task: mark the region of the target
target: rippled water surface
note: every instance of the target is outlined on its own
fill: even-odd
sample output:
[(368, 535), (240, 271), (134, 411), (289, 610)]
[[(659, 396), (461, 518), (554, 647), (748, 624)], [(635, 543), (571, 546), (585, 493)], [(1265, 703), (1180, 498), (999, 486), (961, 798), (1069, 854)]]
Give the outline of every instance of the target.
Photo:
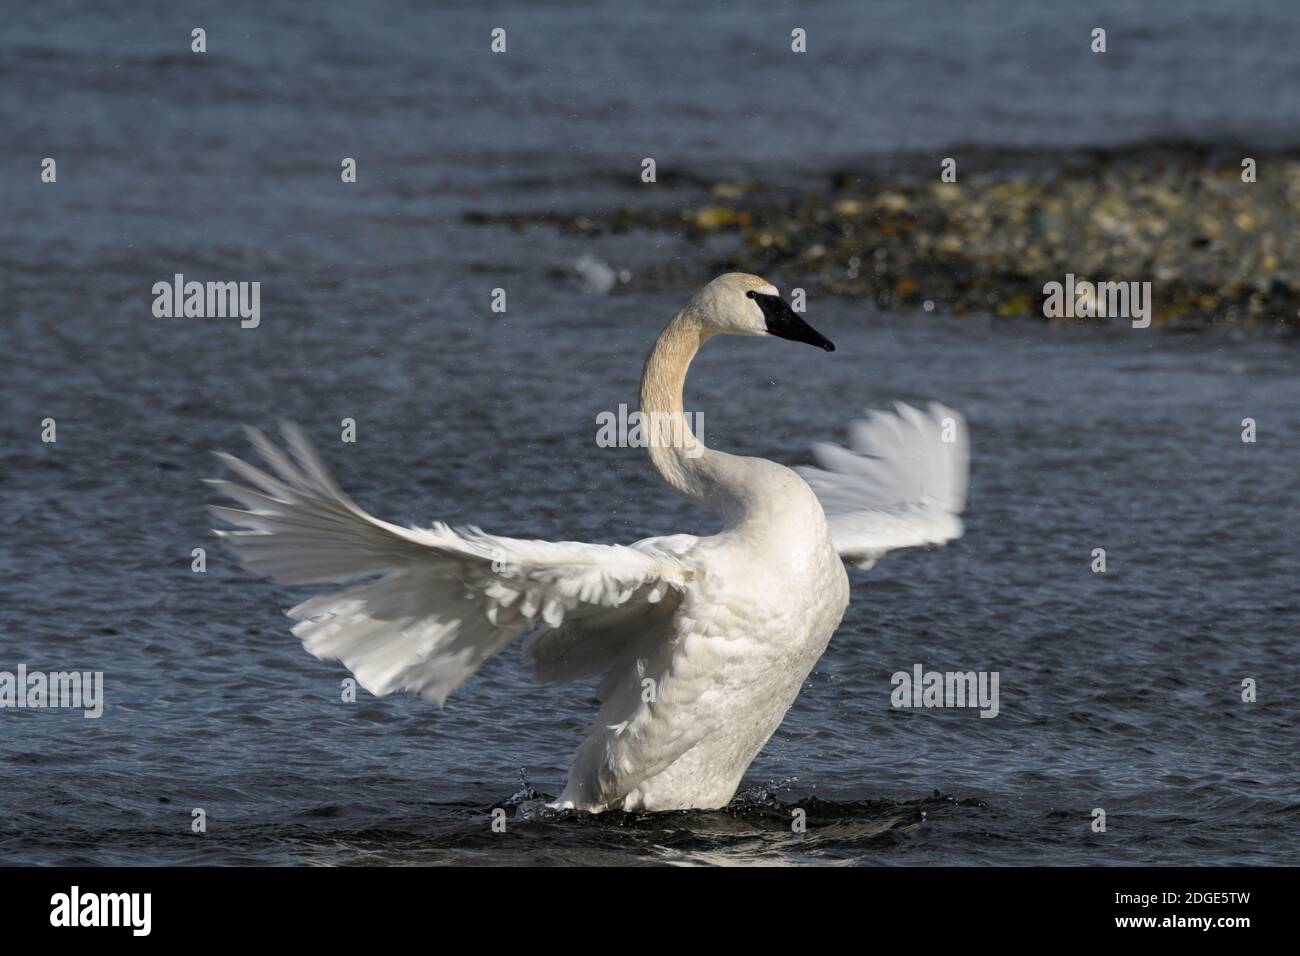
[[(261, 4), (219, 17), (173, 4), (108, 16), (77, 2), (43, 16), (21, 12), (0, 38), (0, 111), (8, 136), (0, 262), (6, 308), (0, 459), (0, 670), (103, 670), (108, 708), (98, 721), (61, 711), (0, 711), (0, 863), (371, 863), (1299, 863), (1297, 557), (1300, 385), (1294, 341), (903, 314), (843, 301), (813, 301), (808, 318), (839, 345), (833, 355), (779, 341), (718, 339), (697, 359), (687, 391), (712, 446), (797, 464), (868, 405), (939, 398), (967, 414), (975, 447), (967, 537), (944, 550), (898, 553), (853, 578), (853, 602), (834, 641), (726, 812), (594, 817), (545, 811), (593, 709), (592, 686), (537, 687), (509, 648), (439, 710), (408, 696), (340, 702), (341, 668), (303, 653), (279, 610), (301, 598), (235, 569), (209, 538), (204, 478), (218, 473), (210, 450), (241, 448), (240, 423), (301, 422), (361, 505), (390, 520), (472, 522), (502, 533), (613, 542), (714, 526), (658, 486), (639, 451), (595, 447), (596, 413), (634, 402), (642, 358), (660, 327), (709, 272), (711, 251), (654, 234), (585, 238), (464, 223), (463, 212), (687, 202), (691, 186), (668, 179), (653, 197), (635, 181), (642, 155), (710, 177), (721, 171), (797, 181), (854, 155), (959, 142), (1053, 144), (1204, 133), (1277, 139), (1293, 129), (1298, 7), (1260, 3), (1249, 21), (1194, 3), (1166, 22), (1142, 25), (1120, 4), (1109, 12), (1116, 69), (1102, 77), (1061, 49), (1092, 17), (1009, 3), (999, 19), (959, 10), (938, 18), (911, 4), (819, 4), (804, 24), (830, 61), (801, 72), (788, 61), (789, 13), (775, 3), (749, 12), (566, 4), (542, 11), (502, 4), (475, 13)], [(151, 285), (174, 275), (262, 281), (262, 324), (151, 318)], [(925, 668), (1000, 671), (1001, 714), (890, 708), (891, 673)], [(587, 254), (632, 274), (608, 296), (586, 293), (570, 271)], [(188, 53), (188, 29), (207, 21), (211, 53), (199, 62)], [(485, 35), (499, 23), (510, 27), (510, 54), (492, 61)], [(59, 157), (58, 186), (34, 181), (42, 156)], [(338, 183), (339, 157), (358, 157), (360, 182)], [(190, 550), (210, 546), (208, 573), (190, 573)], [(506, 834), (490, 831), (491, 808), (509, 808)], [(487, 308), (494, 287), (509, 290), (505, 316)], [(358, 421), (356, 444), (337, 441), (342, 418)], [(45, 417), (58, 420), (58, 443), (38, 441)], [(207, 811), (207, 834), (190, 833), (193, 808)], [(1242, 679), (1258, 681), (1258, 702), (1241, 702)], [(793, 809), (807, 810), (807, 833), (790, 832)], [(1107, 811), (1107, 833), (1090, 832), (1094, 807)], [(1096, 547), (1107, 549), (1107, 574), (1090, 571)], [(1256, 444), (1239, 438), (1246, 417), (1259, 423)]]

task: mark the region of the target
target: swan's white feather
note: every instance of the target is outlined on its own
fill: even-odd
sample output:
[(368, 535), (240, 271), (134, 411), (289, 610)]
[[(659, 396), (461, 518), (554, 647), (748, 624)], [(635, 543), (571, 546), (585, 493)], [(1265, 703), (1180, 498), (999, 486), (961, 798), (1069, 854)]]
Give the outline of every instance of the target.
[(654, 615), (659, 607), (671, 608), (690, 575), (677, 556), (690, 536), (645, 540), (629, 546), (517, 539), (488, 534), (476, 528), (454, 529), (440, 522), (427, 529), (401, 527), (372, 517), (345, 496), (300, 430), (288, 422), (281, 427), (293, 457), (288, 456), (260, 433), (249, 429), (249, 437), (273, 473), (269, 474), (230, 455), (218, 456), (253, 488), (223, 480), (208, 483), (244, 507), (212, 507), (213, 513), (240, 530), (217, 531), (246, 568), (286, 584), (358, 584), (307, 600), (287, 612), (298, 622), (292, 630), (318, 658), (340, 660), (368, 691), (380, 696), (398, 690), (415, 691), (439, 704), (503, 646), (537, 625), (567, 629), (541, 648), (535, 663), (551, 680), (591, 673), (617, 656), (621, 646), (616, 638), (607, 649), (591, 638), (617, 610), (631, 618)]
[(956, 411), (934, 402), (924, 412), (897, 402), (894, 412), (868, 411), (866, 419), (854, 422), (849, 429), (849, 448), (823, 443), (813, 445), (813, 456), (819, 467), (804, 467), (797, 469), (815, 492), (827, 516), (836, 549), (846, 561), (867, 569), (888, 550), (942, 544), (961, 536), (963, 528), (959, 515), (964, 508), (968, 489), (969, 441), (964, 418)]
[[(865, 565), (892, 548), (941, 543), (959, 535), (967, 485), (968, 442), (961, 416), (939, 405), (922, 412), (900, 405), (893, 413), (873, 413), (850, 429), (849, 447), (818, 446), (804, 480), (783, 465), (691, 445), (650, 444), (651, 465), (673, 490), (724, 519), (718, 533), (704, 537), (680, 535), (647, 539), (627, 547), (514, 539), (470, 529), (401, 527), (373, 518), (347, 499), (298, 429), (285, 426), (288, 455), (255, 431), (249, 434), (270, 472), (224, 456), (243, 483), (213, 483), (240, 507), (214, 510), (237, 528), (224, 536), (246, 566), (288, 584), (329, 584), (337, 589), (294, 607), (295, 632), (316, 656), (340, 660), (376, 695), (407, 688), (440, 702), (507, 643), (535, 628), (524, 650), (541, 678), (556, 681), (605, 672), (600, 707), (574, 759), (557, 805), (599, 812), (614, 808), (632, 811), (725, 807), (750, 763), (781, 722), (841, 620), (850, 594), (844, 559)], [(646, 363), (641, 387), (641, 410), (685, 421), (681, 386), (693, 356), (712, 334), (768, 335), (790, 320), (773, 301), (777, 290), (756, 276), (727, 273), (702, 289), (665, 327)]]
[[(680, 602), (680, 590), (659, 586), (648, 589), (643, 600), (631, 601), (612, 607), (589, 605), (577, 608), (567, 616), (562, 625), (537, 632), (527, 639), (524, 646), (525, 654), (539, 680), (550, 683), (560, 683), (588, 676), (603, 674), (621, 658), (633, 642), (650, 634), (657, 639), (665, 636)], [(700, 540), (694, 535), (678, 534), (646, 539), (630, 546), (683, 558)], [(602, 688), (599, 695), (603, 700), (609, 688)]]

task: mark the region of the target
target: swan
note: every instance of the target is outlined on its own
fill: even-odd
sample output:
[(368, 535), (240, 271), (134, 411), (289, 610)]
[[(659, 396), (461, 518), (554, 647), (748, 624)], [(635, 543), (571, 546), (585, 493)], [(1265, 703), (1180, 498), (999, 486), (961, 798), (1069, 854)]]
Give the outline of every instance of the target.
[(957, 412), (934, 403), (924, 412), (901, 404), (853, 424), (849, 446), (814, 445), (815, 466), (794, 471), (775, 462), (707, 449), (691, 432), (682, 407), (687, 367), (701, 346), (714, 335), (772, 336), (834, 350), (833, 344), (807, 324), (767, 281), (752, 275), (730, 272), (705, 285), (663, 329), (645, 363), (640, 394), (650, 464), (671, 490), (722, 518), (722, 530), (711, 536), (675, 534), (619, 545), (517, 539), (436, 523), (427, 528), (403, 527), (374, 518), (350, 501), (296, 425), (281, 424), (288, 453), (251, 428), (247, 434), (270, 472), (222, 452), (217, 454), (245, 483), (211, 479), (208, 483), (242, 507), (213, 506), (213, 514), (235, 528), (216, 531), (246, 569), (289, 585), (350, 585), (307, 600), (287, 612), (306, 650), (321, 659), (338, 660), (374, 695), (413, 690), (442, 707), (448, 695), (511, 641), (526, 636), (523, 652), (540, 680), (557, 683), (600, 674), (599, 709), (573, 760), (563, 792), (553, 806), (590, 812), (713, 809), (729, 804), (751, 762), (777, 728), (840, 622), (850, 597), (845, 562), (865, 568), (891, 549), (947, 543), (961, 535), (969, 456), (965, 424)]

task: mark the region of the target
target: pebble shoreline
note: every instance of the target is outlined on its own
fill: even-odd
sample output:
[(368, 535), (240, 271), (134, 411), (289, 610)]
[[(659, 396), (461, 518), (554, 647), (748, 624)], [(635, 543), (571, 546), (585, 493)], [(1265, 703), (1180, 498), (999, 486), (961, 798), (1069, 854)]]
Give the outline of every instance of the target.
[[(790, 190), (754, 181), (681, 181), (671, 187), (693, 193), (672, 206), (624, 207), (612, 213), (509, 215), (470, 214), (471, 222), (548, 223), (567, 231), (595, 235), (634, 229), (667, 230), (724, 250), (714, 266), (766, 274), (785, 288), (873, 300), (882, 307), (1043, 318), (1046, 282), (1065, 282), (1067, 274), (1094, 281), (1151, 282), (1153, 325), (1300, 329), (1300, 156), (1229, 148), (1168, 144), (1123, 149), (1028, 152), (950, 149), (943, 153), (878, 160), (872, 168), (829, 173), (824, 188)], [(956, 160), (956, 182), (941, 182), (940, 165), (946, 155)], [(1256, 182), (1243, 182), (1243, 158), (1254, 159)]]

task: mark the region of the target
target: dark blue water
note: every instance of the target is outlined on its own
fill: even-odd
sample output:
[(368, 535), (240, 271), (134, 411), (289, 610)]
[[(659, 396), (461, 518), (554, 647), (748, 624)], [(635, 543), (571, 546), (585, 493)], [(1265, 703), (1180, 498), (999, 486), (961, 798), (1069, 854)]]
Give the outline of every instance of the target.
[[(835, 299), (811, 302), (809, 319), (840, 346), (834, 355), (765, 340), (715, 340), (693, 367), (687, 404), (704, 412), (710, 445), (796, 464), (867, 405), (940, 398), (968, 415), (975, 449), (967, 537), (942, 551), (896, 553), (853, 580), (853, 603), (838, 634), (729, 811), (632, 818), (540, 814), (533, 794), (554, 795), (593, 709), (591, 686), (537, 687), (509, 648), (439, 710), (414, 698), (339, 700), (344, 670), (304, 654), (279, 611), (302, 597), (243, 574), (213, 545), (200, 478), (217, 475), (212, 448), (241, 449), (240, 423), (302, 422), (359, 503), (388, 520), (473, 522), (504, 534), (611, 541), (713, 526), (658, 486), (638, 450), (597, 448), (595, 415), (634, 401), (642, 357), (660, 327), (709, 272), (714, 251), (655, 233), (588, 238), (464, 223), (465, 211), (608, 208), (698, 200), (689, 183), (639, 184), (640, 158), (703, 176), (752, 175), (796, 184), (859, 155), (969, 143), (1055, 146), (1172, 137), (1283, 143), (1295, 128), (1300, 7), (1180, 3), (1158, 18), (1116, 4), (1094, 13), (1007, 2), (995, 18), (973, 6), (841, 3), (793, 14), (785, 5), (497, 5), (456, 12), (401, 6), (254, 4), (229, 13), (169, 3), (109, 14), (82, 2), (17, 12), (0, 37), (1, 280), (6, 310), (0, 454), (0, 670), (103, 670), (107, 703), (100, 720), (61, 710), (0, 710), (0, 861), (10, 863), (802, 862), (1127, 864), (1300, 862), (1297, 545), (1300, 396), (1295, 342), (900, 314)], [(1001, 714), (890, 708), (890, 674), (913, 666), (1001, 672)], [(175, 274), (263, 283), (261, 327), (219, 319), (153, 319), (151, 285)], [(584, 254), (631, 272), (612, 295), (590, 295), (569, 273)], [(1086, 52), (1089, 29), (1110, 27), (1105, 63)], [(492, 27), (508, 27), (508, 54), (486, 52)], [(209, 54), (189, 53), (189, 29), (207, 26)], [(788, 53), (792, 26), (809, 30), (809, 54)], [(341, 157), (358, 158), (359, 183), (339, 183)], [(58, 158), (58, 184), (38, 183), (42, 157)], [(210, 547), (207, 574), (190, 572), (191, 548)], [(337, 441), (342, 418), (358, 421), (356, 444)], [(506, 834), (490, 831), (491, 808), (509, 809)], [(488, 309), (495, 287), (509, 291), (505, 316)], [(41, 419), (57, 420), (58, 443), (40, 442)], [(1107, 574), (1090, 571), (1095, 547), (1107, 549)], [(794, 808), (808, 811), (807, 833), (790, 832)], [(1245, 417), (1259, 423), (1256, 444), (1239, 439)], [(1242, 679), (1258, 681), (1257, 702), (1241, 701)], [(193, 809), (206, 811), (207, 833), (191, 833)], [(1106, 810), (1107, 832), (1091, 832), (1093, 808)]]

